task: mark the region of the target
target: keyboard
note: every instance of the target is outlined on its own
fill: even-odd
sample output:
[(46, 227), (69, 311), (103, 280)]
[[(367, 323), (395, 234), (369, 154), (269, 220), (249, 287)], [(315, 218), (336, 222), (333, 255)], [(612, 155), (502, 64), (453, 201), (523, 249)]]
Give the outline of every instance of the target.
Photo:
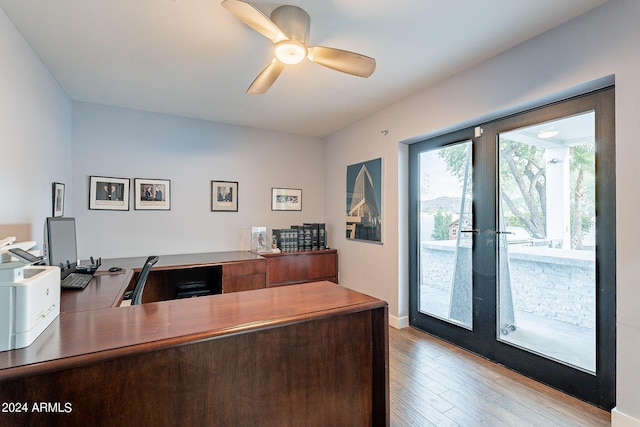
[(61, 287), (64, 289), (84, 289), (88, 284), (91, 280), (93, 276), (88, 274), (75, 273), (71, 273), (61, 281)]

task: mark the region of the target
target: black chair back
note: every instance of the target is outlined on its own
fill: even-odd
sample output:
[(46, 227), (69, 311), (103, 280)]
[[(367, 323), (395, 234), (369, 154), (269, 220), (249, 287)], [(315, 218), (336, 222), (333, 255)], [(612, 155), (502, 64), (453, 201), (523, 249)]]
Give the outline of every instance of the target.
[(136, 285), (134, 289), (132, 298), (131, 305), (137, 305), (142, 303), (142, 296), (145, 285), (151, 269), (157, 262), (160, 258), (157, 256), (149, 256), (145, 262), (143, 267), (139, 275)]

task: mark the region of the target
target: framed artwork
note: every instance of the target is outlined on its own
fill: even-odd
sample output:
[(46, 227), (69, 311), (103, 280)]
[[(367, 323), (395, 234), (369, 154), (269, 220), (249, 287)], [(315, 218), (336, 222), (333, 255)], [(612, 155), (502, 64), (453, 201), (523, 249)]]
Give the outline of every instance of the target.
[(211, 211), (217, 211), (238, 212), (238, 182), (230, 181), (211, 181)]
[(64, 202), (65, 184), (61, 183), (54, 182), (52, 185), (52, 217), (62, 217), (64, 213)]
[(90, 176), (89, 193), (89, 209), (96, 210), (129, 210), (129, 202), (130, 180), (126, 178), (106, 177), (100, 176)]
[(137, 210), (170, 210), (171, 184), (171, 180), (157, 179), (152, 179), (136, 178), (134, 181), (134, 208)]
[(350, 240), (359, 240), (377, 243), (382, 243), (382, 157), (367, 161), (347, 166), (346, 177), (346, 238)]
[(272, 200), (271, 207), (272, 211), (302, 211), (302, 189), (272, 188)]

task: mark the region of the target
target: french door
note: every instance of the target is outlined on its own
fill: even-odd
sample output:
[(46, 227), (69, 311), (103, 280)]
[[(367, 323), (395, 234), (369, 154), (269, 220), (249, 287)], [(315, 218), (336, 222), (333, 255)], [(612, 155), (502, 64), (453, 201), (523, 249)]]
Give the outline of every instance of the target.
[(410, 323), (414, 326), (603, 408), (610, 409), (615, 405), (615, 219), (614, 92), (611, 88), (414, 144), (410, 148)]

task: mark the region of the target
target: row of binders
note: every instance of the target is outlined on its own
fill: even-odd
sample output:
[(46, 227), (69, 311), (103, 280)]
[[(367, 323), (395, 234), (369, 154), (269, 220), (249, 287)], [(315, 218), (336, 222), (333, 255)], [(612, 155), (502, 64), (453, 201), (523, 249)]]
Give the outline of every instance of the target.
[(327, 235), (324, 223), (306, 223), (302, 225), (294, 225), (287, 229), (273, 229), (273, 235), (279, 249), (283, 252), (292, 252), (318, 250), (327, 249)]

